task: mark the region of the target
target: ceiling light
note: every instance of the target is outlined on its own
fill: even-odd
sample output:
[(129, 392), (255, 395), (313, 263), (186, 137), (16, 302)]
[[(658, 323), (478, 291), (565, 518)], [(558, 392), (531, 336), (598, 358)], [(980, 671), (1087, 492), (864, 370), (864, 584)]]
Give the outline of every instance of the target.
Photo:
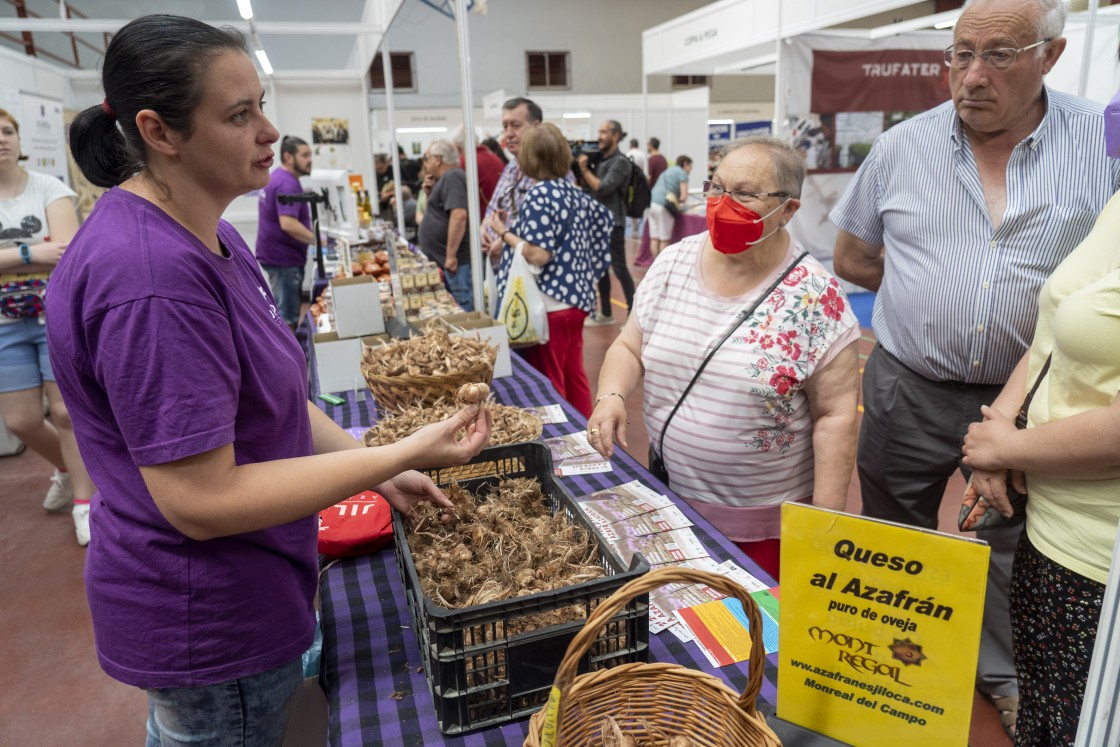
[(712, 119), (707, 121), (708, 125), (730, 125), (735, 123), (735, 120), (731, 119)]
[(273, 68), (264, 49), (257, 49), (255, 52), (256, 56), (265, 75), (271, 76), (273, 73)]
[(590, 112), (569, 112), (562, 115), (562, 119), (588, 119), (592, 116)]
[(237, 4), (239, 12), (242, 18), (246, 20), (252, 19), (254, 15), (250, 0), (237, 0)]
[(935, 29), (942, 30), (952, 28), (956, 25), (958, 19), (951, 19), (953, 20), (948, 20), (937, 23), (934, 26)]

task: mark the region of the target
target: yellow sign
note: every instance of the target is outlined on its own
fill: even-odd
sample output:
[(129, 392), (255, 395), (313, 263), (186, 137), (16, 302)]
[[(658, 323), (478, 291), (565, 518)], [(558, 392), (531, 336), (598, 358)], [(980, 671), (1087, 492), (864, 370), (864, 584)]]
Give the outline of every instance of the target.
[(782, 506), (779, 669), (777, 716), (859, 747), (901, 744), (911, 747), (967, 746), (990, 548), (983, 542), (788, 502)]

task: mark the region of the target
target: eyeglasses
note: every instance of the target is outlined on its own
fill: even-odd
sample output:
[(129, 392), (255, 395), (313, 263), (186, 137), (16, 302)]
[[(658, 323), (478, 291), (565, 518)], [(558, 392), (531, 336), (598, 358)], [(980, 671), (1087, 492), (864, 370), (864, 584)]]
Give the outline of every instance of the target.
[(711, 199), (720, 199), (725, 193), (730, 194), (732, 198), (741, 203), (757, 202), (769, 197), (776, 197), (789, 198), (790, 194), (784, 191), (762, 192), (755, 192), (743, 190), (736, 190), (728, 191), (721, 185), (717, 184), (712, 181), (704, 181), (703, 188), (705, 197)]
[(977, 57), (994, 69), (1007, 69), (1016, 62), (1020, 53), (1051, 42), (1052, 36), (1030, 45), (1019, 48), (1002, 48), (985, 50), (979, 53), (968, 50), (957, 50), (954, 45), (944, 49), (944, 59), (947, 66), (963, 70), (968, 68)]

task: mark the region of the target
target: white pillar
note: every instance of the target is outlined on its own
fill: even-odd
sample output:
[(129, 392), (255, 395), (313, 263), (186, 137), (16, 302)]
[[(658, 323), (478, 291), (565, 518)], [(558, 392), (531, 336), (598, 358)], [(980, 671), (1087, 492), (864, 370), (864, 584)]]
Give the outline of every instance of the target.
[[(381, 42), (381, 49), (383, 72), (385, 80), (386, 106), (389, 127), (391, 135), (390, 147), (394, 180), (397, 220), (397, 225), (399, 234), (403, 239), (405, 230), (404, 221), (404, 207), (401, 195), (401, 174), (396, 134), (393, 101), (393, 86), (391, 68), (390, 51), (386, 35)], [(376, 173), (374, 173), (373, 182), (375, 191), (377, 190), (376, 181)]]
[(456, 0), (455, 18), (458, 40), (461, 97), (463, 110), (464, 150), (468, 198), (468, 228), (465, 238), (469, 241), (474, 304), (475, 310), (484, 310), (483, 293), (481, 241), (480, 225), (481, 221), (478, 188), (478, 176), (477, 155), (474, 144), (475, 134), (473, 122), (473, 92), (471, 83), (469, 39), (467, 24), (466, 0)]

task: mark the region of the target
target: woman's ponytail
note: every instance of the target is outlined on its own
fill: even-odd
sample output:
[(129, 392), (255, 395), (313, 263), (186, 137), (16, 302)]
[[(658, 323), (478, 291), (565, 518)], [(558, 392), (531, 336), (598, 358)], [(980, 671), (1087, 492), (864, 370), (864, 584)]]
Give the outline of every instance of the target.
[(88, 180), (95, 185), (106, 188), (116, 186), (131, 176), (140, 167), (130, 153), (124, 137), (117, 125), (116, 119), (105, 106), (99, 104), (81, 111), (71, 124), (69, 136), (71, 152), (77, 165)]

